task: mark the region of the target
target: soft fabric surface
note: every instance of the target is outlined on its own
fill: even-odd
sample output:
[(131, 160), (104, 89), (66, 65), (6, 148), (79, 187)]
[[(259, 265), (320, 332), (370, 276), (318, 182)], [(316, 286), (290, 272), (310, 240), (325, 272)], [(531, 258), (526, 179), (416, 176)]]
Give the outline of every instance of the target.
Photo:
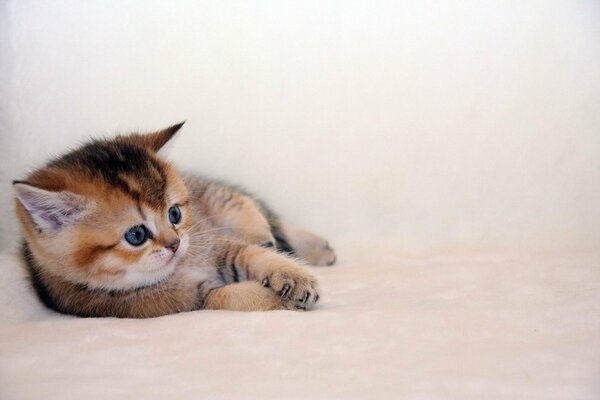
[[(112, 1), (0, 0), (0, 396), (0, 400), (189, 399), (351, 398), (430, 399), (600, 399), (600, 8), (599, 1), (326, 1)], [(76, 319), (49, 313), (34, 299), (9, 251), (19, 241), (11, 180), (24, 178), (29, 170), (92, 136), (155, 130), (186, 119), (186, 124), (170, 156), (180, 167), (244, 186), (265, 200), (288, 221), (319, 233), (332, 242), (340, 253), (337, 267), (315, 270), (324, 289), (320, 308), (308, 313), (280, 312), (263, 313), (197, 312), (149, 320)]]
[(56, 315), (40, 307), (20, 278), (14, 257), (6, 254), (2, 259), (0, 357), (0, 399), (119, 399), (278, 398), (301, 399), (319, 398), (504, 399), (597, 399), (600, 394), (600, 254), (527, 255), (470, 255), (420, 258), (408, 257), (389, 248), (342, 246), (337, 267), (312, 269), (321, 279), (324, 294), (320, 308), (311, 312), (291, 312), (247, 313), (202, 311), (146, 320), (80, 319)]

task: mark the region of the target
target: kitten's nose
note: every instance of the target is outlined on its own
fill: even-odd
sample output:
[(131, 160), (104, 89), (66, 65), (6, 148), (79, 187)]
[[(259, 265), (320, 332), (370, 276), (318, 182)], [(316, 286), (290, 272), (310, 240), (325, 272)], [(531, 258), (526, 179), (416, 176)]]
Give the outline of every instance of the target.
[(177, 251), (180, 243), (180, 239), (178, 238), (176, 238), (176, 239), (166, 246), (165, 247), (169, 249), (174, 253)]

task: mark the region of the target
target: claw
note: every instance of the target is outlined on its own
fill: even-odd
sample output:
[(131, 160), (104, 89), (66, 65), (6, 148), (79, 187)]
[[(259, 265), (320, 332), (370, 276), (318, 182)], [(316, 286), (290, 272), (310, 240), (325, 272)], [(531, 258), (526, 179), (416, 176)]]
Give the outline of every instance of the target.
[(291, 286), (289, 284), (285, 284), (282, 289), (280, 293), (280, 296), (283, 297), (287, 297), (291, 289)]
[(306, 291), (301, 301), (302, 304), (306, 304), (306, 303), (308, 300), (310, 296), (310, 293), (307, 291)]

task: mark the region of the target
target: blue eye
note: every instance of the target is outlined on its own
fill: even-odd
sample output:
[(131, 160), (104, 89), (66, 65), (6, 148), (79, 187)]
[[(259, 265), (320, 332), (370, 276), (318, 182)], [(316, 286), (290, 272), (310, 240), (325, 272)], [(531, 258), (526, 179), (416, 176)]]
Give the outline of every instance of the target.
[(170, 207), (168, 211), (168, 214), (169, 220), (172, 224), (176, 224), (180, 222), (181, 221), (182, 215), (181, 211), (178, 205), (173, 205), (175, 206)]
[(143, 244), (148, 238), (148, 232), (144, 225), (139, 225), (133, 227), (126, 232), (124, 236), (127, 242), (134, 246), (139, 246)]

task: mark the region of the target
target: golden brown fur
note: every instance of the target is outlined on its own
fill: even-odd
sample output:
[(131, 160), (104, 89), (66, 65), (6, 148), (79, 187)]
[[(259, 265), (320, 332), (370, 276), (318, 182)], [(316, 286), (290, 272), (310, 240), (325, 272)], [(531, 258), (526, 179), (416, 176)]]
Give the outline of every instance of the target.
[[(112, 140), (95, 141), (52, 162), (28, 176), (24, 181), (15, 181), (16, 210), (24, 236), (24, 253), (34, 286), (42, 302), (57, 311), (81, 316), (150, 317), (205, 308), (238, 310), (309, 309), (319, 300), (317, 281), (291, 257), (261, 246), (275, 246), (317, 265), (332, 265), (335, 255), (324, 239), (281, 222), (262, 204), (241, 190), (193, 175), (181, 176), (174, 167), (160, 156), (161, 149), (180, 128), (180, 124), (152, 134), (120, 136)], [(125, 235), (133, 227), (142, 227), (146, 238), (142, 243), (133, 245)], [(180, 211), (179, 219), (170, 215), (175, 207)]]

